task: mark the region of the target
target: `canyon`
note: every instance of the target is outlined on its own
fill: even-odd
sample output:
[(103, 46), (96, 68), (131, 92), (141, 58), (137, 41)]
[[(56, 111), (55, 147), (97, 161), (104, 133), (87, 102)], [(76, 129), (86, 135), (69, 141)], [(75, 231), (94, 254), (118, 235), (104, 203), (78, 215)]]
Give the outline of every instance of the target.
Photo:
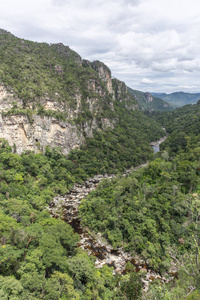
[[(147, 292), (149, 283), (158, 278), (163, 283), (167, 283), (173, 280), (177, 273), (177, 269), (175, 265), (172, 265), (169, 273), (162, 275), (157, 272), (148, 266), (148, 261), (145, 261), (138, 256), (133, 256), (129, 253), (124, 251), (122, 247), (115, 249), (105, 240), (101, 233), (94, 233), (88, 228), (83, 227), (81, 224), (81, 220), (78, 215), (78, 211), (82, 200), (87, 198), (88, 195), (97, 188), (100, 183), (104, 180), (111, 180), (117, 177), (115, 174), (107, 174), (103, 175), (97, 175), (80, 184), (75, 184), (66, 196), (56, 196), (47, 208), (51, 216), (55, 218), (59, 218), (70, 224), (74, 230), (74, 232), (79, 234), (80, 240), (77, 246), (85, 250), (89, 255), (93, 255), (96, 259), (95, 264), (96, 268), (100, 268), (106, 264), (110, 267), (113, 267), (113, 274), (126, 274), (126, 266), (127, 262), (131, 262), (136, 267), (136, 271), (142, 273), (143, 290)], [(127, 177), (131, 173), (148, 166), (148, 162), (141, 165), (127, 170), (122, 174), (117, 176)], [(151, 144), (156, 149), (155, 153), (159, 151), (157, 148), (167, 138), (165, 137)]]

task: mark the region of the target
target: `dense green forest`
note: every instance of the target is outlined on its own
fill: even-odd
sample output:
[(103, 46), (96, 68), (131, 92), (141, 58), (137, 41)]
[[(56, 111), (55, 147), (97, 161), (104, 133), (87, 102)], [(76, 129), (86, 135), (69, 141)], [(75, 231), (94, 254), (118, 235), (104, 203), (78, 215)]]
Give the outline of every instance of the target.
[[(5, 300), (73, 300), (100, 299), (104, 300), (161, 299), (165, 300), (180, 299), (200, 299), (199, 255), (200, 237), (200, 201), (199, 197), (200, 183), (199, 177), (200, 167), (200, 105), (190, 105), (168, 112), (153, 112), (144, 114), (136, 108), (136, 101), (116, 80), (112, 80), (113, 95), (109, 93), (104, 82), (100, 78), (96, 69), (102, 64), (96, 61), (91, 68), (91, 63), (82, 60), (78, 54), (61, 44), (52, 45), (36, 43), (19, 39), (0, 29), (0, 82), (13, 96), (16, 101), (9, 110), (2, 112), (2, 118), (26, 114), (31, 124), (35, 115), (54, 117), (59, 120), (71, 122), (77, 126), (86, 138), (81, 146), (71, 151), (67, 156), (63, 156), (61, 148), (52, 149), (48, 146), (37, 154), (26, 150), (20, 155), (16, 154), (16, 145), (11, 147), (6, 140), (0, 139), (0, 299)], [(94, 233), (101, 232), (103, 237), (116, 249), (120, 246), (124, 250), (144, 260), (150, 268), (161, 274), (171, 273), (174, 266), (175, 279), (168, 285), (156, 280), (151, 283), (147, 292), (143, 292), (141, 279), (144, 274), (136, 272), (132, 264), (128, 263), (124, 275), (113, 275), (113, 268), (106, 265), (100, 269), (95, 269), (95, 257), (91, 256), (78, 247), (79, 237), (64, 220), (51, 217), (47, 208), (55, 196), (67, 194), (75, 183), (81, 183), (96, 174), (114, 173), (118, 176), (112, 181), (104, 180), (97, 189), (81, 202), (79, 215), (83, 226)], [(81, 108), (76, 118), (69, 120), (67, 112), (78, 104), (73, 100), (78, 90), (82, 96)], [(166, 134), (160, 127), (165, 126), (168, 137), (161, 146), (161, 152), (154, 155), (150, 143), (162, 137)], [(44, 109), (44, 99), (52, 99), (62, 106), (56, 111)], [(95, 118), (98, 125), (93, 131), (93, 135), (88, 136), (84, 127), (86, 122)], [(122, 176), (122, 171), (149, 161), (148, 166), (126, 176)], [(97, 106), (102, 109), (91, 112), (86, 100), (91, 97), (97, 99)], [(94, 80), (103, 95), (87, 88), (90, 79)], [(112, 121), (113, 127), (103, 128), (102, 117)], [(18, 105), (22, 100), (22, 107)]]
[(86, 138), (85, 142), (81, 147), (81, 151), (72, 150), (68, 156), (77, 163), (84, 167), (84, 169), (90, 176), (99, 173), (115, 173), (118, 171), (122, 171), (131, 167), (136, 166), (149, 160), (152, 159), (153, 155), (152, 149), (149, 142), (165, 135), (165, 132), (154, 122), (137, 110), (128, 112), (123, 109), (123, 104), (117, 103), (115, 105), (118, 116), (118, 120), (114, 129), (110, 130), (110, 129), (103, 131), (94, 131), (94, 138)]
[(146, 92), (146, 93), (136, 90), (134, 90), (130, 88), (128, 88), (128, 90), (136, 99), (137, 100), (139, 109), (145, 111), (167, 111), (172, 110), (173, 106), (172, 106), (168, 103), (162, 99), (157, 96), (152, 96), (150, 93)]
[(200, 105), (195, 105), (184, 107), (171, 112), (163, 113), (153, 113), (154, 117), (161, 125), (165, 127), (169, 135), (165, 142), (161, 146), (162, 150), (146, 168), (133, 173), (126, 178), (120, 177), (111, 182), (105, 181), (96, 191), (92, 192), (86, 200), (81, 203), (80, 214), (83, 224), (88, 226), (97, 232), (102, 232), (103, 236), (115, 247), (121, 246), (135, 255), (139, 253), (152, 267), (162, 273), (169, 270), (172, 262), (176, 263), (178, 271), (178, 278), (172, 285), (164, 286), (154, 286), (149, 291), (150, 299), (182, 299), (194, 289), (196, 289), (186, 299), (199, 299), (199, 268), (200, 220), (199, 210), (200, 206), (199, 194), (200, 188), (200, 181), (199, 177), (200, 167), (199, 159), (200, 155), (200, 130), (199, 121)]
[(112, 276), (113, 269), (106, 266), (99, 270), (94, 267), (95, 258), (89, 256), (82, 250), (76, 247), (79, 237), (68, 224), (61, 220), (51, 218), (46, 207), (57, 193), (65, 194), (74, 182), (81, 181), (83, 169), (74, 166), (74, 163), (55, 150), (47, 148), (45, 154), (24, 153), (20, 156), (12, 152), (6, 141), (2, 140), (0, 151), (1, 180), (0, 199), (1, 216), (0, 221), (1, 230), (0, 265), (0, 298), (13, 300), (63, 299), (124, 299), (128, 299), (126, 295), (141, 294), (141, 280), (130, 265), (129, 272), (126, 276)]
[(92, 76), (97, 77), (95, 71), (91, 68), (84, 69), (80, 67), (80, 62), (81, 58), (78, 54), (62, 44), (58, 44), (50, 45), (46, 43), (37, 43), (17, 38), (13, 35), (1, 29), (0, 36), (0, 50), (1, 68), (0, 77), (5, 86), (10, 89), (18, 97), (23, 100), (24, 107), (27, 107), (34, 100), (34, 107), (39, 109), (41, 105), (41, 97), (49, 97), (61, 102), (69, 102), (73, 107), (73, 103), (70, 103), (71, 96), (73, 96), (77, 88), (81, 88), (80, 83), (82, 81), (82, 90), (83, 94), (86, 93), (86, 78), (92, 74)]
[(164, 126), (169, 134), (169, 138), (162, 144), (161, 149), (165, 149), (172, 156), (179, 152), (183, 151), (187, 151), (187, 146), (193, 147), (197, 146), (200, 140), (199, 132), (200, 124), (200, 106), (198, 102), (196, 105), (187, 105), (183, 107), (174, 110), (170, 112), (166, 112), (165, 114), (157, 112), (151, 113), (148, 115), (153, 118), (163, 126)]
[[(101, 269), (94, 269), (94, 257), (88, 257), (84, 251), (76, 247), (79, 238), (77, 234), (73, 234), (71, 227), (62, 220), (52, 219), (45, 208), (56, 194), (65, 194), (72, 187), (74, 182), (81, 182), (94, 172), (85, 162), (93, 156), (88, 151), (79, 150), (73, 151), (67, 158), (61, 154), (59, 150), (47, 148), (45, 154), (35, 154), (31, 152), (25, 152), (20, 156), (12, 152), (7, 142), (2, 139), (0, 152), (1, 170), (1, 266), (1, 299), (141, 299), (183, 299), (194, 288), (195, 290), (186, 299), (198, 299), (199, 277), (198, 262), (199, 250), (199, 191), (200, 187), (199, 174), (200, 137), (198, 124), (196, 118), (199, 107), (197, 105), (190, 108), (186, 107), (178, 111), (170, 113), (172, 118), (163, 114), (155, 116), (167, 129), (171, 122), (174, 122), (168, 138), (164, 144), (163, 149), (148, 166), (124, 178), (119, 176), (111, 182), (106, 180), (81, 203), (80, 214), (83, 224), (88, 226), (95, 232), (102, 232), (103, 236), (116, 248), (120, 246), (134, 255), (138, 255), (147, 261), (149, 266), (161, 273), (169, 272), (173, 260), (177, 266), (177, 279), (167, 285), (154, 281), (150, 286), (148, 292), (142, 294), (140, 275), (136, 273), (131, 265), (127, 266), (128, 274), (112, 276), (112, 269), (105, 266)], [(191, 129), (185, 130), (187, 145), (179, 146), (171, 149), (169, 142), (174, 129), (177, 135), (183, 131), (182, 125)], [(176, 117), (186, 121), (177, 123)]]

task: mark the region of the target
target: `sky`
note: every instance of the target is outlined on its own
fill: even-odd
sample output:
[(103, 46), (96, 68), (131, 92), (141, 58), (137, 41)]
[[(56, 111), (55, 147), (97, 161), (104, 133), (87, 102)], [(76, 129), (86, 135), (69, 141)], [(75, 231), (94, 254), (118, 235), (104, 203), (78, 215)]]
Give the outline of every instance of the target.
[(4, 29), (21, 38), (39, 42), (56, 43), (60, 42), (77, 52), (85, 59), (103, 61), (111, 70), (112, 76), (124, 82), (133, 89), (147, 92), (162, 92), (169, 93), (179, 91), (194, 93), (200, 91), (200, 0), (194, 0), (69, 0), (0, 0), (0, 28)]

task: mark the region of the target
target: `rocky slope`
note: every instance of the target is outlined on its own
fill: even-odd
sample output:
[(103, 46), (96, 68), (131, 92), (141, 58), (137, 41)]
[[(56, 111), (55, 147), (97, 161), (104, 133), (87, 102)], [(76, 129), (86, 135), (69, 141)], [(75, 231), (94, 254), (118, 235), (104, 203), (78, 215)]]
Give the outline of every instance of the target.
[[(161, 281), (167, 283), (174, 279), (176, 273), (173, 267), (171, 267), (170, 273), (162, 276), (151, 268), (148, 267), (148, 263), (140, 258), (139, 256), (133, 256), (122, 248), (114, 249), (103, 237), (101, 233), (95, 234), (88, 229), (81, 226), (81, 221), (78, 215), (79, 206), (82, 200), (87, 198), (88, 194), (96, 189), (102, 180), (111, 180), (116, 177), (115, 173), (110, 175), (106, 174), (104, 175), (97, 175), (94, 177), (81, 184), (75, 184), (72, 190), (70, 190), (68, 194), (64, 196), (57, 195), (47, 208), (52, 217), (63, 219), (71, 225), (76, 233), (78, 233), (80, 237), (80, 241), (77, 246), (87, 251), (89, 255), (93, 255), (96, 259), (95, 264), (96, 268), (100, 268), (106, 264), (114, 268), (113, 275), (118, 273), (123, 274), (126, 272), (126, 265), (128, 261), (135, 265), (137, 272), (143, 271), (142, 281), (143, 283), (143, 288), (146, 292), (148, 289), (149, 283), (156, 279)], [(139, 169), (145, 167), (149, 164), (147, 163), (134, 168), (132, 168), (121, 175), (125, 177), (131, 172), (134, 172)], [(163, 139), (156, 142), (158, 143), (162, 143)]]
[(128, 93), (125, 83), (112, 79), (110, 70), (102, 63), (98, 61), (92, 62), (82, 60), (80, 56), (68, 47), (61, 44), (52, 45), (35, 43), (17, 38), (4, 30), (0, 30), (0, 113), (0, 138), (4, 138), (8, 140), (10, 145), (13, 146), (16, 152), (20, 153), (25, 150), (42, 151), (48, 145), (51, 147), (60, 147), (63, 153), (66, 154), (72, 149), (80, 146), (83, 142), (85, 136), (92, 137), (94, 129), (99, 129), (114, 128), (117, 118), (114, 106), (115, 101), (123, 102), (128, 110), (135, 110), (137, 106), (136, 102), (132, 96)]
[(139, 109), (143, 110), (144, 111), (165, 111), (172, 110), (172, 106), (164, 100), (163, 101), (162, 97), (157, 96), (148, 92), (145, 93), (140, 91), (134, 90), (130, 88), (128, 88), (128, 91), (134, 96), (138, 103)]

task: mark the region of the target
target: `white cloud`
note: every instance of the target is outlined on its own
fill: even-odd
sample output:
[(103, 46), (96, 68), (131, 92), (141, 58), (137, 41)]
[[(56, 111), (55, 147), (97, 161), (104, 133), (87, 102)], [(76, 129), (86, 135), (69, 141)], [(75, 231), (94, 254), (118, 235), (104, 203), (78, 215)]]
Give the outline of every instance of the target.
[(5, 29), (20, 37), (36, 41), (53, 43), (61, 42), (69, 46), (83, 57), (90, 60), (100, 59), (109, 66), (114, 76), (124, 81), (131, 87), (135, 89), (145, 89), (147, 85), (153, 90), (167, 92), (178, 90), (182, 87), (190, 91), (200, 91), (199, 81), (200, 69), (200, 37), (199, 33), (200, 21), (200, 0), (108, 0), (37, 0), (33, 1), (21, 0), (8, 0), (1, 3), (0, 18), (0, 27)]
[(140, 84), (142, 84), (149, 85), (155, 83), (153, 81), (147, 78), (143, 78), (140, 82)]
[(188, 90), (197, 88), (197, 86), (193, 86), (187, 85), (185, 86), (179, 86), (180, 89), (183, 90), (181, 89), (187, 90), (188, 88)]

